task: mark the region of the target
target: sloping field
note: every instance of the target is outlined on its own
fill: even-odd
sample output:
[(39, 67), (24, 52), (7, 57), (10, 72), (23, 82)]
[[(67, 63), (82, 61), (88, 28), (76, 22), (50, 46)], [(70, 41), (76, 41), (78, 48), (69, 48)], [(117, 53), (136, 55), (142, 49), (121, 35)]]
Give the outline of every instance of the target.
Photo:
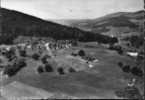
[[(58, 93), (58, 97), (60, 93), (64, 94), (63, 93), (67, 95), (76, 97), (81, 98), (116, 98), (115, 93), (115, 91), (127, 85), (127, 83), (124, 79), (124, 75), (125, 75), (122, 71), (117, 65), (118, 61), (122, 61), (123, 63), (132, 64), (133, 64), (133, 60), (127, 57), (118, 55), (118, 54), (113, 51), (108, 50), (104, 48), (85, 48), (85, 46), (80, 47), (76, 48), (71, 48), (67, 50), (64, 51), (64, 57), (63, 54), (63, 50), (59, 56), (58, 54), (55, 60), (58, 62), (67, 65), (64, 67), (71, 66), (72, 66), (71, 61), (72, 57), (67, 55), (72, 53), (73, 50), (78, 50), (83, 49), (86, 53), (96, 57), (99, 61), (98, 62), (94, 64), (94, 67), (89, 69), (89, 68), (85, 70), (73, 73), (69, 73), (64, 75), (59, 75), (48, 73), (37, 74), (35, 70), (36, 70), (37, 66), (35, 65), (39, 64), (39, 62), (35, 62), (31, 63), (33, 61), (28, 61), (29, 63), (28, 67), (26, 67), (22, 70), (15, 76), (10, 78), (9, 79), (4, 81), (3, 84), (8, 84), (14, 81), (18, 81), (25, 84), (38, 88), (43, 89), (46, 91), (53, 93)], [(79, 63), (75, 63), (78, 64), (79, 67)]]
[(3, 88), (2, 96), (7, 99), (10, 100), (15, 100), (20, 99), (18, 100), (22, 99), (22, 100), (27, 98), (32, 99), (30, 98), (35, 98), (39, 99), (43, 98), (47, 98), (53, 95), (52, 93), (48, 93), (48, 92), (41, 89), (36, 88), (26, 85), (22, 83), (18, 82), (14, 81), (16, 82), (13, 82), (4, 87)]

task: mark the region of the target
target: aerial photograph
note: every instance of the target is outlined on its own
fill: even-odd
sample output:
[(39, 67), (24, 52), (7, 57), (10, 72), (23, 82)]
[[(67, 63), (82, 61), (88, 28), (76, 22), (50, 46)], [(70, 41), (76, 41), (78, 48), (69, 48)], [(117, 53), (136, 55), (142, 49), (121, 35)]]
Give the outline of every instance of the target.
[(145, 92), (144, 88), (145, 70), (145, 21), (145, 0), (0, 0), (0, 100), (38, 100), (69, 99), (67, 100), (76, 99), (130, 99), (145, 100), (144, 94)]

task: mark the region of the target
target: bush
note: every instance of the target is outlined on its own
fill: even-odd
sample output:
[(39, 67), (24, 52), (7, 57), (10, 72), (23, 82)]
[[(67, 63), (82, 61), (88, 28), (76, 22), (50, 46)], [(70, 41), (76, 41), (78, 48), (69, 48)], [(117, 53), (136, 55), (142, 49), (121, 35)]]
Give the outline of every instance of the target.
[(39, 60), (40, 55), (36, 53), (32, 55), (32, 58), (35, 60)]
[(73, 53), (70, 54), (73, 56), (77, 56), (77, 54)]
[(47, 60), (48, 58), (52, 58), (48, 55), (45, 55), (41, 60), (43, 64), (47, 64), (48, 63)]
[(129, 65), (125, 65), (122, 70), (127, 73), (131, 72), (130, 71), (130, 66)]
[(84, 50), (80, 50), (78, 53), (79, 56), (85, 56), (85, 51)]
[(118, 62), (118, 65), (121, 69), (123, 67), (123, 63), (122, 62)]
[(121, 49), (117, 51), (118, 53), (118, 54), (122, 55), (123, 54), (123, 50)]
[(5, 53), (6, 58), (7, 57), (9, 61), (11, 61), (15, 55), (15, 51), (13, 51), (12, 49), (6, 52)]
[(20, 56), (24, 57), (28, 56), (27, 55), (25, 50), (21, 50), (19, 51), (20, 55)]
[(20, 68), (22, 68), (26, 66), (26, 65), (25, 61), (21, 59), (21, 60), (18, 61), (17, 66)]
[(131, 70), (132, 74), (140, 77), (143, 77), (143, 72), (140, 68), (136, 67), (133, 67)]
[(39, 74), (43, 72), (44, 72), (43, 68), (44, 67), (40, 66), (37, 68), (37, 70)]
[(50, 64), (46, 64), (45, 67), (45, 71), (48, 72), (53, 72), (53, 68)]
[(59, 74), (61, 75), (65, 74), (64, 71), (65, 70), (61, 67), (60, 67), (57, 69)]
[(70, 67), (69, 70), (69, 72), (73, 73), (71, 72), (76, 72), (76, 70), (74, 68)]
[(118, 39), (115, 37), (114, 37), (110, 40), (110, 44), (113, 45), (113, 44), (118, 42)]
[(12, 65), (7, 65), (4, 69), (4, 74), (6, 74), (10, 77), (16, 75), (18, 71), (22, 69), (24, 67), (26, 67), (26, 62), (25, 64), (24, 60), (18, 60), (20, 61), (16, 62)]
[(109, 49), (111, 50), (115, 50), (116, 51), (121, 55), (123, 54), (123, 50), (121, 46), (117, 45), (118, 46), (110, 45)]
[(10, 65), (6, 65), (8, 66), (5, 66), (4, 73), (5, 74), (9, 76), (10, 77), (16, 74), (16, 69), (12, 68), (14, 67)]

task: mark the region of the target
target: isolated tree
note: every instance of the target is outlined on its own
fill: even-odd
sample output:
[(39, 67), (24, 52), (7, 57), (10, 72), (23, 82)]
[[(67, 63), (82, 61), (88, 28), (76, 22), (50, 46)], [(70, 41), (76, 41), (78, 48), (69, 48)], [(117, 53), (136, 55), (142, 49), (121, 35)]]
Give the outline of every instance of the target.
[(20, 59), (17, 64), (18, 67), (22, 68), (26, 66), (27, 65), (24, 59)]
[(123, 67), (123, 63), (122, 62), (118, 62), (118, 65), (121, 69)]
[(42, 65), (41, 67), (40, 65), (37, 69), (37, 70), (39, 74), (44, 72)]
[(85, 56), (85, 51), (84, 50), (80, 50), (78, 53), (79, 56)]
[(61, 75), (65, 74), (64, 69), (61, 67), (60, 66), (57, 70), (60, 75)]
[(129, 65), (125, 65), (122, 69), (124, 72), (129, 73), (130, 71), (130, 66)]
[(52, 57), (48, 55), (44, 55), (46, 56), (43, 56), (41, 60), (43, 64), (47, 64), (49, 62), (46, 60)]
[(45, 71), (48, 72), (53, 72), (53, 67), (49, 64), (45, 64)]
[(32, 55), (32, 58), (35, 60), (39, 60), (40, 56), (39, 54), (35, 53)]

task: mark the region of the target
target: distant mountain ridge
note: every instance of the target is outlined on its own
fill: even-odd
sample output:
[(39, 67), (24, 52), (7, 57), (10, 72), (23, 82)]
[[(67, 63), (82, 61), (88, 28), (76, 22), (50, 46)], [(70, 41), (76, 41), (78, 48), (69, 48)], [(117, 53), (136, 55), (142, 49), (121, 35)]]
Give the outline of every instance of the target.
[(49, 21), (43, 20), (39, 18), (37, 18), (33, 16), (22, 13), (17, 11), (5, 9), (6, 8), (1, 8), (0, 10), (2, 14), (2, 33), (0, 37), (1, 39), (0, 43), (1, 42), (9, 42), (16, 38), (18, 36), (35, 36), (42, 37), (40, 36), (47, 37), (51, 37), (55, 39), (76, 39), (80, 41), (97, 41), (106, 43), (111, 41), (112, 38), (110, 37), (98, 34), (93, 34), (95, 33), (83, 31), (77, 28), (71, 27), (66, 26), (54, 23)]
[[(109, 36), (116, 33), (117, 32), (121, 33), (119, 34), (126, 32), (124, 33), (134, 32), (138, 32), (139, 29), (145, 19), (144, 16), (145, 18), (145, 11), (143, 10), (139, 10), (141, 11), (133, 12), (120, 12), (107, 15), (99, 18), (93, 19), (76, 20), (66, 20), (67, 25), (69, 26), (76, 27), (83, 30), (92, 32), (96, 33), (100, 33), (105, 35), (109, 35)], [(65, 23), (65, 20), (62, 22)], [(125, 31), (120, 31), (120, 30), (124, 30)]]

